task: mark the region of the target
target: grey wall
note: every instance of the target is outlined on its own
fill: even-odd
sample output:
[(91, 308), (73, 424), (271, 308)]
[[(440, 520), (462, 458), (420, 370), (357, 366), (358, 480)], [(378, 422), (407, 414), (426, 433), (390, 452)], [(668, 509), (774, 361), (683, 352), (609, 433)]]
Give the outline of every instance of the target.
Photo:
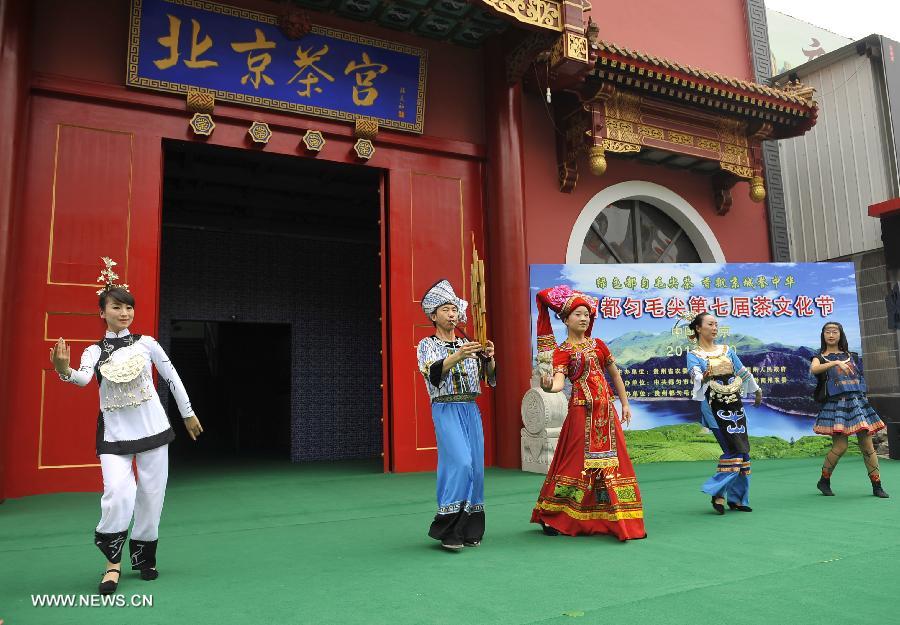
[(879, 219), (867, 216), (868, 206), (892, 198), (895, 185), (891, 171), (890, 131), (885, 124), (884, 97), (880, 61), (853, 54), (807, 74), (800, 68), (802, 82), (817, 89), (815, 97), (820, 107), (817, 123), (811, 131), (800, 137), (779, 142), (784, 186), (792, 248), (792, 260), (809, 262), (833, 259), (882, 248)]

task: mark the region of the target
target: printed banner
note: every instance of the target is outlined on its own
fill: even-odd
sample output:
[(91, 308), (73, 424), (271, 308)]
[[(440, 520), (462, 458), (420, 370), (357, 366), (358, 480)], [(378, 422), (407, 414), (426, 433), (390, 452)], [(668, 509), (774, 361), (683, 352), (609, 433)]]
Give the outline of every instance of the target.
[(211, 91), (221, 100), (348, 121), (363, 116), (376, 119), (382, 127), (421, 133), (423, 129), (427, 50), (314, 25), (311, 32), (296, 40), (290, 40), (278, 29), (276, 16), (201, 0), (133, 0), (126, 85), (185, 94), (190, 87)]
[[(775, 436), (791, 444), (813, 434), (812, 425), (819, 406), (812, 398), (816, 380), (808, 373), (811, 358), (819, 349), (821, 328), (827, 320), (843, 324), (851, 351), (861, 352), (855, 273), (853, 263), (733, 263), (729, 264), (531, 265), (531, 293), (561, 283), (599, 298), (601, 308), (592, 335), (605, 341), (617, 360), (629, 396), (633, 414), (631, 431), (698, 423), (699, 403), (690, 399), (692, 387), (686, 366), (686, 354), (690, 347), (681, 313), (709, 311), (719, 319), (718, 343), (731, 345), (762, 388), (764, 401), (758, 408), (745, 399), (751, 436)], [(565, 339), (566, 329), (560, 320), (552, 319), (557, 342)], [(536, 338), (532, 336), (533, 363), (536, 367)], [(532, 322), (536, 317), (536, 307), (532, 300)], [(658, 457), (654, 459), (691, 459)]]

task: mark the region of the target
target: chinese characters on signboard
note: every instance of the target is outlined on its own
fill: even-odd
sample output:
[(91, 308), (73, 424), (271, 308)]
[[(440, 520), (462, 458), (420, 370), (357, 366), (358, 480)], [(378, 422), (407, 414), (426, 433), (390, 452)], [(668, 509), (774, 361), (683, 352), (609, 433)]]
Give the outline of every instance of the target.
[(275, 16), (197, 0), (132, 0), (131, 31), (126, 85), (186, 94), (190, 87), (214, 91), (217, 99), (352, 122), (358, 115), (376, 119), (381, 127), (422, 133), (427, 54), (423, 49), (313, 25), (311, 32), (297, 40), (288, 40), (277, 26)]

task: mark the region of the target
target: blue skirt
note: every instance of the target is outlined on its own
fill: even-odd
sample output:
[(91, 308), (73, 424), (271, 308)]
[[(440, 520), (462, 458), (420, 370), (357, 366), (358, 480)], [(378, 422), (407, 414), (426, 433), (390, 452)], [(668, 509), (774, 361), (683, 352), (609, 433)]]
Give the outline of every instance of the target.
[(864, 432), (873, 433), (885, 428), (885, 424), (869, 403), (865, 395), (861, 393), (851, 392), (829, 397), (816, 419), (813, 429), (815, 433), (823, 435), (850, 435)]
[(485, 525), (484, 500), (484, 438), (480, 412), (475, 402), (432, 403), (432, 413), (438, 450), (437, 484), (437, 514), (429, 530), (429, 536), (438, 540), (452, 539), (462, 542), (476, 543), (482, 541)]

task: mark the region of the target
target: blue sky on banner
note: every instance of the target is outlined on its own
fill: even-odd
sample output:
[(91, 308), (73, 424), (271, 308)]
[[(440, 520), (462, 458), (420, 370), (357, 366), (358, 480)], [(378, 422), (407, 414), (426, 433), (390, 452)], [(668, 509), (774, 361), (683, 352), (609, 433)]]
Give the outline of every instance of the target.
[[(533, 329), (537, 313), (533, 296), (540, 290), (563, 283), (597, 297), (648, 299), (660, 298), (665, 302), (672, 298), (681, 298), (686, 301), (693, 295), (705, 296), (709, 301), (717, 297), (730, 299), (734, 296), (762, 296), (774, 299), (782, 295), (795, 303), (797, 297), (805, 295), (813, 300), (823, 294), (834, 299), (834, 311), (824, 318), (819, 307), (813, 306), (813, 317), (799, 317), (796, 313), (792, 316), (738, 317), (722, 317), (721, 325), (728, 325), (731, 333), (748, 335), (768, 343), (815, 348), (819, 345), (819, 331), (826, 320), (835, 320), (843, 324), (852, 350), (861, 352), (857, 298), (853, 263), (766, 263), (686, 264), (531, 265), (532, 352), (536, 353), (536, 340)], [(594, 336), (608, 342), (629, 332), (640, 331), (653, 333), (670, 332), (678, 319), (668, 317), (654, 318), (644, 312), (640, 319), (622, 315), (615, 319), (599, 319), (595, 325)], [(728, 285), (734, 275), (742, 282), (745, 277), (754, 278), (755, 288), (715, 288), (716, 278), (725, 278)], [(688, 291), (680, 288), (653, 288), (658, 276), (667, 281), (674, 276), (681, 287), (687, 277), (694, 288)], [(636, 278), (638, 285), (636, 289), (612, 288), (614, 278), (624, 284), (628, 277)], [(551, 316), (557, 341), (565, 339), (566, 330), (562, 322)], [(598, 277), (606, 277), (607, 288), (597, 288)], [(766, 288), (758, 287), (756, 281), (761, 276), (766, 278)], [(786, 287), (784, 282), (788, 275), (794, 278), (794, 286)], [(639, 284), (643, 278), (649, 280), (650, 288), (642, 289)], [(774, 288), (771, 283), (774, 276), (781, 277), (781, 284)], [(704, 278), (710, 278), (711, 289), (703, 286)]]

